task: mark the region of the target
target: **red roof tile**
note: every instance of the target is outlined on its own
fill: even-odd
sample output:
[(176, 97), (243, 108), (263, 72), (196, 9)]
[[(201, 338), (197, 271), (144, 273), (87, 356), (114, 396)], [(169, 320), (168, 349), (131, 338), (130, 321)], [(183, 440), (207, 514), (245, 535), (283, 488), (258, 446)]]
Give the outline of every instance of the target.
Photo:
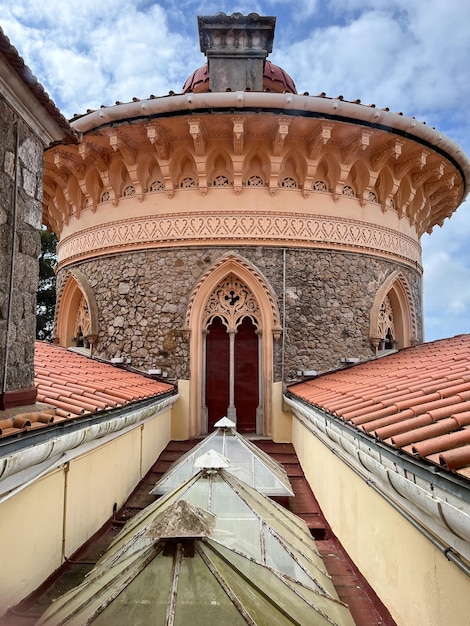
[(314, 379), (290, 386), (289, 392), (315, 406), (331, 413), (392, 446), (470, 478), (470, 335), (460, 335), (455, 337), (427, 343), (341, 370), (319, 376)]
[(172, 385), (158, 381), (143, 374), (125, 369), (94, 359), (76, 353), (46, 342), (35, 342), (35, 382), (37, 390), (37, 401), (50, 407), (43, 410), (32, 411), (2, 418), (0, 411), (0, 438), (23, 431), (45, 426), (52, 423), (119, 407), (141, 400), (160, 395), (175, 390)]

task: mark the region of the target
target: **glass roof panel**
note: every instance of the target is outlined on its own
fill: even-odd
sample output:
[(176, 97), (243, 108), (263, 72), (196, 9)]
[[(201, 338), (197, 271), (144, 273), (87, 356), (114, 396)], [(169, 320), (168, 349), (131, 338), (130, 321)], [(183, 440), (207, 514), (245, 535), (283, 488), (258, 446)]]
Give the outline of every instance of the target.
[[(270, 511), (270, 517), (276, 520), (280, 507), (254, 490), (225, 471), (212, 470), (208, 474), (203, 471), (191, 478), (181, 487), (145, 509), (138, 522), (125, 527), (120, 535), (80, 586), (52, 605), (41, 621), (42, 626), (56, 626), (60, 623), (78, 624), (95, 622), (102, 625), (165, 623), (168, 604), (173, 597), (170, 624), (240, 623), (239, 615), (251, 616), (252, 624), (339, 624), (348, 626), (352, 623), (340, 613), (344, 608), (331, 593), (319, 593), (316, 581), (320, 576), (309, 575), (311, 564), (290, 542), (288, 527), (281, 537), (262, 518), (263, 511)], [(330, 617), (329, 602), (341, 619), (337, 621), (324, 621), (324, 613)], [(207, 504), (210, 512), (201, 510), (190, 503), (192, 497)], [(307, 553), (314, 540), (305, 536), (304, 549)], [(264, 565), (263, 561), (274, 566), (276, 570)], [(264, 503), (262, 508), (257, 502), (258, 497)]]
[(158, 495), (166, 493), (179, 485), (200, 469), (194, 466), (195, 460), (212, 449), (230, 460), (229, 471), (239, 478), (265, 495), (274, 496), (293, 496), (291, 485), (283, 467), (251, 442), (231, 428), (218, 428), (173, 464), (151, 491), (151, 493)]
[(205, 552), (231, 589), (236, 594), (257, 624), (311, 624), (317, 626), (354, 626), (354, 622), (347, 607), (343, 604), (300, 583), (286, 578), (271, 569), (246, 558), (208, 540), (202, 546)]
[(200, 626), (221, 625), (246, 626), (246, 622), (217, 580), (197, 552), (194, 557), (183, 559), (181, 563), (176, 599), (175, 614), (175, 626)]

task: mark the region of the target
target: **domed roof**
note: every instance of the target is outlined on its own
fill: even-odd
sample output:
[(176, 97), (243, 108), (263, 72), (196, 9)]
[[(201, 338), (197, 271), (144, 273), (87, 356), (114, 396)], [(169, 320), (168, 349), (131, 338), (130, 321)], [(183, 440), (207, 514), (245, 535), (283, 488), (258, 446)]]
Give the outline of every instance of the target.
[[(284, 92), (297, 93), (295, 85), (291, 77), (280, 67), (269, 61), (265, 61), (263, 76), (263, 87), (265, 91), (284, 93)], [(186, 81), (183, 87), (183, 93), (193, 92), (198, 93), (209, 91), (209, 74), (207, 64), (195, 70)]]

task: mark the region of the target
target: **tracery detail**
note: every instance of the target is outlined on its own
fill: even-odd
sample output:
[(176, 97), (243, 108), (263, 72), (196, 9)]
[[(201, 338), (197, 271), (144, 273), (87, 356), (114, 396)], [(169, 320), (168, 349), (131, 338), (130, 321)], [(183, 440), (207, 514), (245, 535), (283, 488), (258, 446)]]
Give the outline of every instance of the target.
[(255, 175), (250, 177), (247, 180), (247, 186), (252, 187), (264, 187), (264, 182), (262, 178), (259, 176)]
[(110, 199), (110, 193), (107, 191), (106, 191), (102, 194), (101, 198), (101, 202), (108, 202)]
[(164, 185), (162, 181), (160, 180), (156, 180), (152, 182), (149, 189), (152, 192), (164, 191)]
[(344, 185), (342, 189), (342, 194), (345, 196), (353, 198), (355, 197), (355, 192), (353, 188), (349, 185)]
[(213, 187), (228, 187), (230, 184), (229, 179), (225, 176), (221, 175), (214, 177), (213, 183)]
[(383, 349), (388, 349), (392, 348), (396, 338), (393, 311), (390, 299), (387, 295), (381, 305), (378, 320), (378, 338), (379, 336), (384, 344), (380, 347)]
[(295, 179), (291, 177), (285, 177), (281, 182), (281, 187), (289, 189), (296, 189), (297, 187), (297, 183)]
[(315, 180), (312, 185), (312, 189), (315, 191), (323, 192), (327, 192), (327, 186), (325, 182), (321, 180)]
[(377, 196), (374, 192), (370, 191), (369, 190), (368, 197), (369, 202), (372, 202), (377, 203), (378, 199), (377, 200)]
[(123, 191), (123, 197), (131, 197), (135, 196), (135, 188), (133, 185), (129, 185), (125, 187)]
[(83, 346), (86, 341), (87, 336), (90, 335), (91, 329), (91, 320), (87, 301), (84, 295), (82, 294), (80, 302), (78, 308), (76, 317), (74, 333), (74, 337), (76, 341), (78, 346)]
[(228, 330), (235, 330), (242, 321), (244, 317), (249, 316), (257, 327), (260, 314), (259, 305), (254, 295), (248, 287), (238, 278), (233, 274), (229, 274), (213, 291), (206, 304), (203, 317), (204, 322), (203, 327), (207, 328), (215, 317), (220, 317), (222, 321)]
[(195, 188), (196, 186), (196, 182), (193, 178), (189, 177), (186, 177), (181, 180), (180, 184), (180, 188), (185, 189), (191, 188)]

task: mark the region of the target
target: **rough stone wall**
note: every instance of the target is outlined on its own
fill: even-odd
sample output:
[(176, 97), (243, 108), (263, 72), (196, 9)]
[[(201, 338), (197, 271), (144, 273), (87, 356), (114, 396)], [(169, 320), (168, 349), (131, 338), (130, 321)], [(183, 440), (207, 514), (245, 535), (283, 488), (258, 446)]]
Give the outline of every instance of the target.
[[(0, 99), (0, 306), (0, 377), (3, 385), (6, 378), (6, 391), (25, 389), (34, 386), (34, 343), (36, 327), (36, 294), (38, 278), (38, 258), (40, 247), (39, 229), (41, 225), (42, 205), (43, 149), (39, 140), (4, 101)], [(16, 227), (14, 223), (16, 131), (18, 134), (18, 154)], [(10, 283), (13, 243), (14, 247), (14, 285), (10, 320), (9, 318)]]
[[(99, 338), (94, 350), (94, 355), (107, 359), (114, 357), (131, 357), (133, 367), (146, 369), (160, 367), (172, 376), (185, 379), (189, 377), (189, 344), (184, 341), (181, 333), (188, 299), (199, 278), (219, 257), (231, 251), (249, 260), (264, 275), (276, 294), (281, 317), (283, 309), (283, 250), (278, 248), (248, 247), (244, 248), (194, 248), (139, 252), (89, 261), (76, 266), (87, 276), (94, 291), (99, 311)], [(286, 253), (286, 279), (284, 357), (284, 380), (295, 378), (297, 370), (310, 369), (321, 371), (341, 366), (340, 357), (368, 358), (372, 355), (369, 339), (370, 312), (376, 292), (389, 274), (398, 268), (404, 274), (414, 295), (418, 321), (421, 321), (421, 278), (417, 272), (388, 261), (358, 254), (314, 250), (288, 249)], [(274, 344), (274, 376), (276, 381), (282, 380), (282, 338)], [(62, 269), (58, 277), (58, 292), (66, 274)], [(418, 337), (423, 335), (419, 324)]]

